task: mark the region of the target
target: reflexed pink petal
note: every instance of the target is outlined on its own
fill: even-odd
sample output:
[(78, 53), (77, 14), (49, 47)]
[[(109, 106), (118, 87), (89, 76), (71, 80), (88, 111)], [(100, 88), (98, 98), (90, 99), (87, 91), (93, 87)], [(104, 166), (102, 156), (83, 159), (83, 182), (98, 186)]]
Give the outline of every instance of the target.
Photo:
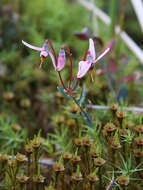
[(75, 32), (74, 35), (81, 40), (88, 40), (89, 39), (87, 35), (83, 33), (81, 33)]
[(111, 57), (110, 56), (109, 67), (110, 72), (116, 73), (118, 69), (116, 63), (115, 64), (115, 59)]
[(95, 63), (105, 56), (110, 50), (110, 48), (107, 48), (105, 51), (98, 56), (94, 63)]
[(80, 32), (74, 32), (74, 35), (81, 40), (89, 40), (89, 36), (91, 35), (91, 32), (87, 26), (86, 28), (82, 28), (84, 29)]
[(56, 70), (55, 58), (54, 57), (52, 53), (50, 52), (52, 51), (48, 51), (49, 55), (50, 56), (55, 70)]
[(22, 43), (26, 46), (30, 48), (38, 51), (42, 51), (42, 48), (31, 45), (26, 42), (22, 40)]
[(80, 61), (79, 64), (77, 76), (77, 78), (82, 78), (87, 72), (90, 68), (92, 63), (89, 61)]
[(111, 50), (113, 48), (115, 40), (113, 39), (109, 41), (104, 48), (103, 51), (108, 48)]
[(91, 56), (94, 61), (96, 57), (96, 56), (94, 44), (94, 42), (90, 37), (89, 42), (89, 51)]
[(66, 58), (64, 49), (63, 46), (60, 50), (58, 58), (58, 61), (57, 70), (60, 71), (63, 69), (66, 61)]
[(98, 45), (98, 42), (101, 46), (102, 47), (103, 47), (103, 43), (102, 39), (98, 36), (94, 36), (96, 35), (92, 36), (92, 38), (95, 44), (96, 41)]
[(110, 52), (114, 44), (114, 40), (113, 40), (109, 41), (109, 42), (105, 47), (102, 52), (97, 58), (95, 61), (95, 63), (105, 56), (106, 54)]
[(46, 41), (43, 45), (42, 48), (44, 50), (48, 50), (49, 44), (50, 43)]
[(134, 74), (127, 75), (129, 76), (122, 77), (118, 80), (121, 82), (126, 82), (134, 80), (136, 78), (136, 74), (132, 73)]

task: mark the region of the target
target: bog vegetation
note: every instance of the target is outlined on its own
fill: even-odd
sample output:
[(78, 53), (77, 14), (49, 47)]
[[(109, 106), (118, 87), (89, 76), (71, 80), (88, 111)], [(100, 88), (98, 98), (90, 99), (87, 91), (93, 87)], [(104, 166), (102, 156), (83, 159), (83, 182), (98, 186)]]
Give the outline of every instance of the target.
[[(127, 106), (131, 106), (135, 105), (142, 106), (142, 96), (143, 92), (142, 83), (142, 69), (141, 64), (114, 32), (115, 25), (119, 24), (121, 28), (130, 28), (130, 23), (124, 24), (131, 10), (130, 4), (125, 0), (119, 2), (111, 0), (109, 5), (104, 1), (97, 2), (97, 5), (106, 11), (109, 9), (112, 24), (108, 27), (95, 17), (92, 11), (89, 12), (75, 1), (65, 0), (29, 0), (31, 1), (18, 0), (14, 2), (4, 0), (2, 3), (0, 0), (0, 13), (1, 17), (0, 26), (0, 92), (0, 189), (3, 190), (79, 190), (91, 190), (95, 189), (104, 190), (139, 190), (143, 189), (143, 118), (141, 113), (136, 113), (126, 110)], [(88, 108), (93, 104), (109, 106), (109, 110), (97, 110)], [(140, 32), (136, 26), (135, 38), (140, 46), (141, 44), (139, 37)]]

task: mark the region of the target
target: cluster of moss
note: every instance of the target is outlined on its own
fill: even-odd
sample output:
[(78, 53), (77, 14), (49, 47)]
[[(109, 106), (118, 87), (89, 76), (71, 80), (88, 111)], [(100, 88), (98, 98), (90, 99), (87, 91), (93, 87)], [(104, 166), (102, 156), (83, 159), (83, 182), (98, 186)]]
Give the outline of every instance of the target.
[[(44, 139), (39, 136), (35, 136), (34, 139), (25, 144), (24, 150), (25, 154), (18, 154), (10, 160), (6, 155), (2, 155), (0, 159), (2, 175), (1, 180), (5, 189), (10, 185), (16, 189), (23, 188), (31, 188), (31, 186), (36, 189), (40, 188), (61, 190), (62, 189), (99, 189), (133, 189), (142, 190), (142, 167), (143, 149), (142, 151), (143, 143), (143, 132), (142, 117), (134, 115), (131, 113), (126, 113), (115, 104), (112, 104), (109, 111), (105, 114), (106, 118), (105, 120), (103, 113), (100, 121), (93, 122), (92, 126), (85, 125), (80, 118), (73, 119), (69, 119), (69, 113), (78, 115), (81, 111), (78, 107), (71, 104), (69, 107), (67, 114), (66, 113), (61, 117), (56, 118), (55, 134), (48, 134), (48, 138)], [(49, 153), (49, 155), (54, 161), (51, 169), (46, 168), (42, 169), (42, 164), (40, 167), (39, 160), (42, 151), (46, 156), (45, 151)], [(25, 166), (23, 169), (23, 163)]]

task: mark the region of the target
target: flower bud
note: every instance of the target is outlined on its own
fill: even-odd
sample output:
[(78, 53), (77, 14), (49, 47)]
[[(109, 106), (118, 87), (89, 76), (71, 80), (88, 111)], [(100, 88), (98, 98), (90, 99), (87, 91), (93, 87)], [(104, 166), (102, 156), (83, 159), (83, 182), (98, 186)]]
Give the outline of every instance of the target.
[(59, 71), (60, 71), (64, 68), (66, 60), (65, 51), (64, 50), (64, 46), (62, 46), (59, 52), (58, 60), (57, 69)]

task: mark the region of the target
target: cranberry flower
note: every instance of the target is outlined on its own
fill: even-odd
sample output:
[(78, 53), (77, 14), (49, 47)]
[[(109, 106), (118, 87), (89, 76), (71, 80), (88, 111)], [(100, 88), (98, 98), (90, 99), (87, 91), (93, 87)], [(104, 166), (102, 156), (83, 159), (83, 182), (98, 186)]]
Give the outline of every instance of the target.
[(60, 49), (58, 59), (57, 67), (57, 71), (61, 71), (64, 67), (65, 66), (66, 58), (64, 48), (64, 44)]
[(55, 63), (55, 59), (51, 51), (49, 50), (48, 46), (49, 44), (47, 39), (46, 41), (43, 45), (42, 47), (39, 47), (31, 45), (28, 43), (22, 40), (22, 43), (26, 46), (34, 50), (40, 51), (41, 62), (40, 66), (40, 68), (42, 64), (45, 59), (48, 55), (50, 56), (55, 70), (57, 69), (55, 68), (57, 68)]
[[(79, 64), (78, 72), (76, 76), (76, 83), (73, 88), (72, 82), (73, 82), (72, 62), (72, 58), (70, 50), (68, 46), (67, 45), (63, 45), (60, 49), (58, 58), (57, 58), (55, 50), (52, 44), (49, 40), (46, 40), (42, 47), (39, 47), (31, 45), (28, 43), (24, 41), (22, 41), (23, 44), (28, 47), (35, 50), (40, 51), (41, 62), (40, 67), (43, 62), (45, 58), (49, 55), (51, 58), (55, 70), (57, 70), (61, 84), (65, 91), (69, 93), (74, 94), (79, 82), (79, 79), (83, 77), (88, 71), (89, 70), (93, 69), (95, 63), (107, 54), (111, 49), (113, 44), (113, 40), (110, 42), (109, 43), (99, 56), (99, 57), (96, 58), (96, 54), (94, 45), (94, 41), (91, 39), (89, 39), (89, 48), (85, 53), (83, 61), (80, 61)], [(65, 48), (70, 61), (70, 77), (68, 87), (65, 84), (62, 79), (61, 72), (61, 70), (64, 68), (66, 61), (65, 49), (64, 51)]]
[(106, 48), (105, 47), (103, 51), (96, 59), (96, 54), (94, 45), (94, 41), (91, 39), (89, 39), (89, 49), (88, 49), (86, 58), (85, 59), (87, 60), (81, 61), (80, 60), (79, 64), (77, 76), (78, 79), (82, 78), (88, 71), (89, 70), (93, 68), (95, 63), (105, 56), (111, 49), (113, 44), (113, 40), (108, 44)]

